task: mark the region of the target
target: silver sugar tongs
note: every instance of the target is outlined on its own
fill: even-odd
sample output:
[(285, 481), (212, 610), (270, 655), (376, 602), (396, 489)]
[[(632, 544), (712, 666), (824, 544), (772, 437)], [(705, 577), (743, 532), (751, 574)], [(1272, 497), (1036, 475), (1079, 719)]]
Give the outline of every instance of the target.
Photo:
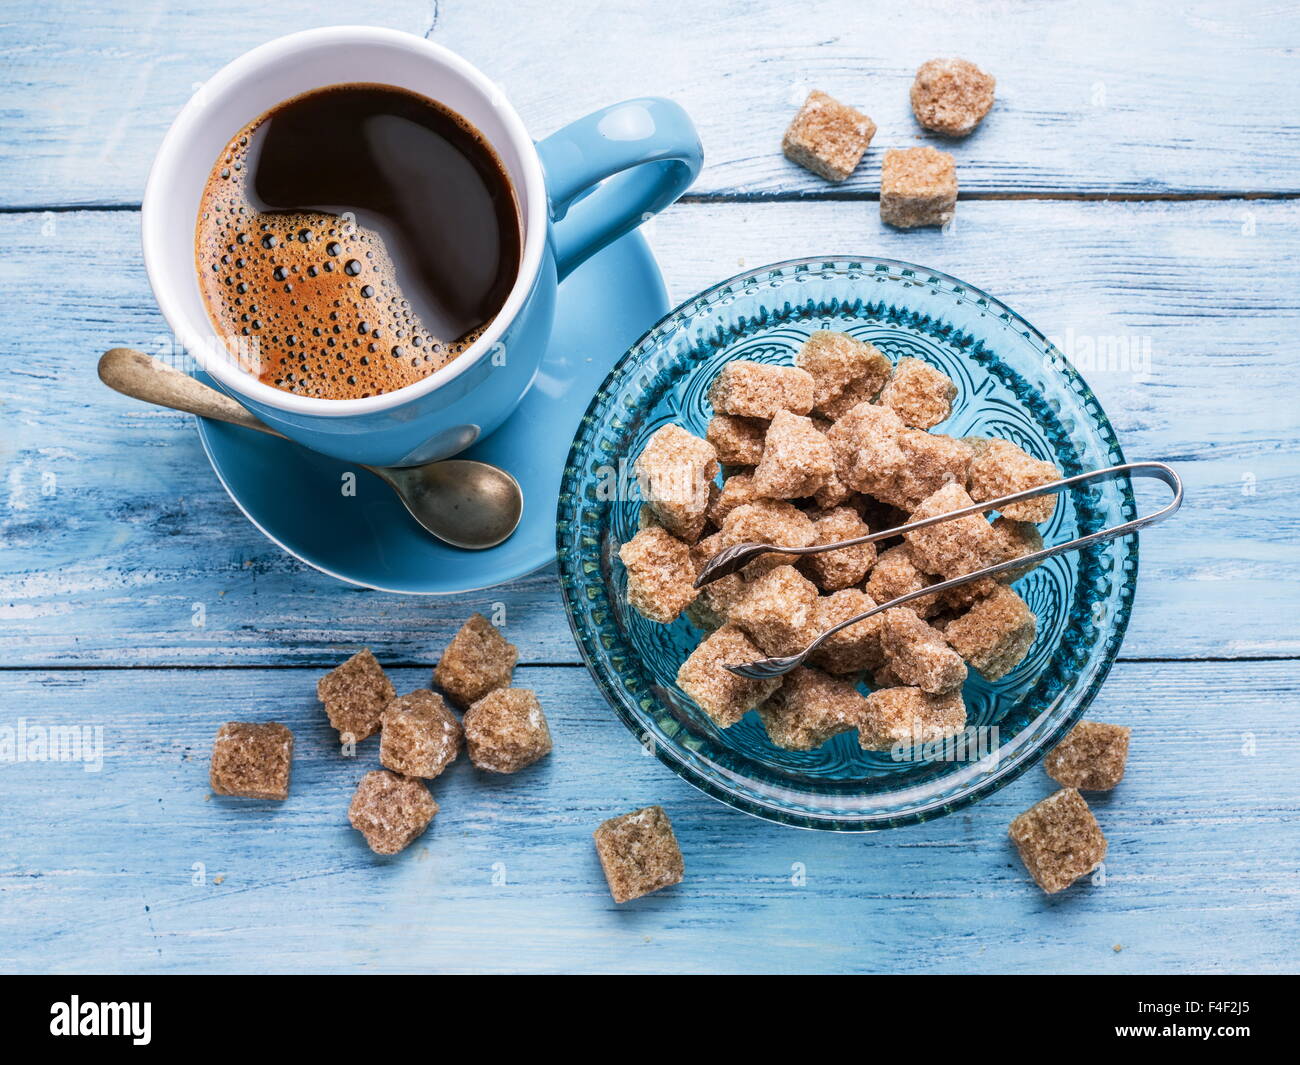
[(801, 547), (787, 547), (743, 542), (725, 549), (709, 560), (695, 581), (697, 589), (734, 572), (769, 551), (792, 555), (808, 555), (883, 540), (962, 516), (1000, 509), (1003, 505), (1054, 493), (1070, 487), (1125, 474), (1162, 480), (1173, 492), (1173, 499), (1160, 510), (1135, 520), (1002, 562), (908, 593), (849, 618), (820, 634), (802, 651), (791, 656), (763, 658), (755, 662), (726, 666), (732, 673), (752, 679), (768, 679), (785, 674), (800, 665), (815, 649), (836, 632), (882, 612), (921, 597), (942, 592), (970, 582), (1030, 564), (1095, 543), (1111, 540), (1164, 520), (1180, 508), (1184, 491), (1178, 474), (1167, 464), (1149, 461), (1122, 464), (1061, 479), (1042, 486), (976, 504), (893, 528), (830, 544)]

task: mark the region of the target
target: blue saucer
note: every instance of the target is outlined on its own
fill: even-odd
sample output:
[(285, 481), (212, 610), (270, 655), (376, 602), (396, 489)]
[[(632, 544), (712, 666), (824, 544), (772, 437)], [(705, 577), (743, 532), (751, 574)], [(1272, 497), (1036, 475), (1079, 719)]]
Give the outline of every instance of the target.
[[(281, 548), (320, 571), (356, 585), (398, 593), (453, 594), (502, 584), (545, 566), (555, 559), (555, 511), (564, 465), (581, 416), (609, 370), (634, 341), (670, 309), (660, 270), (644, 238), (635, 231), (587, 261), (560, 285), (553, 338), (535, 382), (514, 414), (501, 428), (462, 455), (495, 463), (512, 473), (522, 486), (525, 501), (522, 522), (512, 537), (500, 546), (476, 553), (442, 545), (417, 525), (386, 485), (363, 470), (310, 451), (294, 443), (225, 424), (198, 419), (200, 438), (213, 468), (233, 500), (254, 525)], [(355, 496), (343, 495), (344, 476), (355, 470)]]

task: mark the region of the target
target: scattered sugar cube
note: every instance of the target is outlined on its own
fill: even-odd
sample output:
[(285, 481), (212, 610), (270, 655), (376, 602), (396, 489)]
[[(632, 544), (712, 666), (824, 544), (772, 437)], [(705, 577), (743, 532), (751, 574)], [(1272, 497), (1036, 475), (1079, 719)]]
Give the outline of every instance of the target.
[(459, 708), (464, 709), (494, 689), (509, 685), (518, 654), (517, 648), (503, 637), (497, 629), (481, 614), (475, 613), (464, 624), (451, 641), (434, 670), (433, 680)]
[(745, 713), (766, 699), (781, 684), (778, 678), (759, 680), (740, 677), (726, 669), (726, 665), (743, 664), (767, 657), (738, 626), (729, 623), (716, 630), (700, 643), (681, 666), (676, 677), (678, 686), (721, 728), (727, 728), (741, 719)]
[(1131, 730), (1127, 727), (1099, 722), (1081, 721), (1047, 756), (1044, 763), (1047, 774), (1062, 785), (1083, 790), (1103, 791), (1113, 789), (1123, 778), (1128, 752)]
[(928, 146), (889, 150), (885, 153), (881, 173), (880, 216), (882, 221), (895, 227), (942, 226), (951, 221), (954, 215), (958, 189), (954, 157), (950, 154)]
[(1063, 788), (1016, 817), (1010, 825), (1009, 834), (1031, 876), (1044, 892), (1055, 893), (1063, 890), (1095, 868), (1107, 854), (1107, 842), (1091, 811), (1076, 789)]
[(784, 154), (793, 162), (832, 182), (841, 182), (849, 177), (860, 162), (876, 131), (876, 125), (868, 116), (818, 90), (812, 90), (785, 133), (782, 146)]
[(739, 417), (726, 414), (716, 414), (711, 418), (706, 431), (707, 440), (714, 446), (718, 460), (724, 464), (734, 466), (756, 466), (762, 457), (765, 436), (767, 431), (767, 423), (764, 419)]
[(891, 368), (890, 360), (873, 345), (859, 340), (846, 333), (819, 330), (812, 333), (796, 357), (796, 365), (806, 370), (813, 376), (815, 384), (814, 409), (832, 419), (840, 417), (857, 404), (874, 398), (888, 378)]
[[(831, 674), (846, 675), (879, 668), (884, 662), (880, 641), (881, 615), (875, 615), (862, 621), (852, 624), (828, 637), (810, 656), (810, 662)], [(825, 632), (834, 626), (874, 608), (878, 605), (871, 596), (857, 588), (847, 588), (819, 598), (813, 609), (811, 633), (815, 635)]]
[(880, 639), (885, 662), (893, 675), (900, 679), (905, 686), (917, 687), (930, 694), (943, 694), (960, 688), (967, 676), (966, 664), (940, 633), (912, 612), (903, 608), (894, 608), (881, 613)]
[[(826, 592), (847, 589), (862, 582), (876, 560), (876, 547), (874, 542), (803, 557), (802, 565), (810, 577)], [(871, 530), (853, 507), (840, 506), (812, 516), (815, 533), (814, 545), (828, 544), (871, 534)]]
[[(934, 582), (923, 574), (915, 565), (906, 545), (899, 545), (881, 553), (871, 571), (865, 589), (877, 603), (887, 603), (900, 596), (915, 592)], [(942, 608), (937, 596), (923, 596), (903, 604), (903, 608), (911, 610), (922, 618), (933, 616)]]
[[(994, 541), (995, 556), (990, 562), (1004, 562), (1042, 550), (1044, 543), (1041, 533), (1033, 523), (1015, 521), (999, 515), (991, 524)], [(1005, 583), (1014, 583), (1040, 563), (1031, 563), (997, 575), (996, 580)]]
[(430, 779), (437, 777), (459, 755), (464, 734), (461, 725), (447, 707), (442, 697), (426, 689), (419, 689), (388, 704), (381, 718), (380, 761), (385, 768), (406, 776)]
[(728, 612), (728, 619), (743, 628), (753, 641), (768, 655), (786, 655), (796, 653), (805, 647), (813, 635), (809, 631), (813, 607), (818, 598), (818, 589), (792, 566), (783, 565), (772, 569), (751, 582), (745, 594)]
[(927, 60), (918, 70), (910, 92), (911, 104), (917, 121), (927, 129), (950, 136), (966, 136), (974, 130), (993, 106), (996, 79), (969, 61), (957, 57)]
[(915, 687), (891, 686), (874, 691), (867, 697), (858, 724), (860, 745), (863, 750), (888, 751), (897, 746), (908, 747), (935, 742), (960, 733), (966, 725), (966, 710), (960, 691), (937, 695), (927, 693)]
[(364, 836), (373, 852), (383, 855), (396, 854), (407, 847), (426, 830), (439, 808), (422, 781), (383, 770), (374, 770), (362, 777), (351, 801), (348, 814), (350, 824)]
[[(971, 496), (978, 501), (985, 501), (1027, 490), (1061, 479), (1062, 473), (1052, 463), (1036, 459), (1011, 442), (999, 439), (991, 439), (978, 442), (968, 438), (967, 442), (976, 452), (969, 471), (968, 485)], [(1052, 494), (1008, 505), (1001, 513), (1011, 520), (1026, 522), (1046, 522), (1055, 510), (1057, 496)]]
[(708, 513), (709, 521), (720, 529), (728, 516), (736, 507), (762, 499), (764, 495), (757, 490), (753, 472), (734, 473), (726, 479), (718, 496), (711, 504)]
[(817, 669), (799, 667), (782, 677), (781, 687), (758, 708), (770, 741), (777, 746), (789, 750), (811, 750), (819, 747), (833, 736), (856, 727), (866, 701), (851, 681), (831, 677)]
[(514, 773), (538, 761), (552, 750), (552, 741), (547, 722), (534, 692), (530, 690), (517, 688), (497, 688), (474, 703), (465, 714), (463, 724), (470, 759), (477, 768), (498, 773)]
[(646, 618), (663, 624), (672, 623), (696, 597), (697, 593), (693, 585), (696, 573), (689, 546), (661, 528), (653, 527), (642, 530), (619, 550), (619, 556), (627, 571), (627, 596), (629, 604)]
[(915, 509), (923, 500), (948, 483), (965, 485), (972, 460), (971, 450), (960, 441), (945, 435), (907, 428), (896, 438), (902, 457), (902, 466), (897, 476), (881, 491), (875, 494), (885, 502), (909, 512)]
[(285, 726), (278, 723), (256, 723), (230, 722), (221, 726), (215, 738), (210, 765), (210, 786), (213, 794), (263, 799), (283, 800), (288, 798), (294, 740), (292, 732)]
[(808, 414), (814, 403), (815, 384), (811, 375), (805, 370), (795, 367), (741, 360), (726, 363), (714, 380), (709, 391), (709, 399), (715, 411), (735, 416), (765, 419), (770, 419), (783, 410), (802, 415)]
[(379, 731), (381, 714), (397, 692), (368, 648), (359, 652), (318, 680), (317, 697), (323, 703), (331, 725), (338, 731), (343, 742), (359, 742)]
[(1035, 639), (1037, 628), (1036, 616), (1018, 595), (1007, 586), (999, 585), (991, 595), (978, 601), (964, 614), (949, 622), (945, 628), (944, 636), (953, 649), (973, 668), (990, 681), (998, 680), (1017, 666), (1027, 655)]
[(669, 819), (661, 806), (650, 806), (603, 822), (594, 834), (595, 847), (615, 903), (623, 903), (681, 882), (684, 877), (684, 862)]
[[(989, 523), (982, 514), (969, 514), (904, 534), (913, 561), (922, 572), (938, 575), (948, 579), (968, 574), (990, 564), (997, 556), (998, 548)], [(975, 504), (961, 484), (948, 483), (920, 503), (909, 518), (909, 522), (919, 521)]]
[(950, 417), (952, 403), (958, 392), (954, 382), (942, 372), (919, 359), (904, 357), (899, 360), (880, 392), (879, 403), (894, 410), (906, 425), (920, 429), (927, 429)]
[(835, 454), (837, 477), (849, 488), (872, 495), (889, 486), (901, 470), (904, 458), (897, 442), (905, 427), (892, 409), (862, 402), (840, 417), (826, 433)]
[(786, 411), (778, 411), (767, 429), (762, 457), (754, 472), (754, 487), (762, 496), (777, 499), (801, 498), (811, 496), (835, 474), (835, 460), (830, 441), (814, 427), (809, 418)]
[(661, 427), (650, 437), (634, 465), (642, 495), (661, 523), (670, 533), (690, 543), (698, 539), (706, 522), (706, 516), (719, 466), (713, 445), (670, 423)]

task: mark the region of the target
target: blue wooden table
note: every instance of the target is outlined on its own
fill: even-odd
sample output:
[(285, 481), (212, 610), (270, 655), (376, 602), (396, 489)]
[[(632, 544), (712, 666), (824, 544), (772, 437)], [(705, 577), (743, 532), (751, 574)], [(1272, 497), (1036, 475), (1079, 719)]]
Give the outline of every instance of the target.
[[(1129, 457), (1173, 461), (1186, 479), (1189, 499), (1178, 520), (1144, 534), (1138, 605), (1124, 648), (1091, 716), (1133, 727), (1131, 766), (1121, 787), (1093, 804), (1111, 843), (1103, 877), (1048, 899), (1031, 884), (1005, 838), (1009, 819), (1051, 790), (1039, 768), (977, 806), (932, 824), (864, 837), (791, 831), (743, 816), (697, 793), (643, 752), (611, 714), (576, 658), (552, 568), (502, 588), (443, 601), (351, 589), (286, 557), (243, 519), (206, 466), (191, 419), (113, 397), (94, 380), (94, 359), (113, 344), (150, 347), (167, 337), (139, 262), (138, 207), (147, 167), (166, 126), (196, 85), (245, 48), (282, 33), (359, 17), (345, 0), (188, 5), (14, 1), (0, 26), (0, 473), (0, 726), (103, 728), (103, 763), (0, 761), (0, 969), (163, 971), (1294, 971), (1300, 891), (1300, 355), (1300, 15), (1292, 4), (1106, 0), (957, 4), (600, 3), (596, 0), (394, 0), (366, 7), (365, 18), (440, 40), (498, 79), (537, 137), (608, 101), (648, 93), (678, 98), (700, 125), (708, 162), (691, 195), (648, 227), (673, 298), (682, 298), (745, 267), (810, 253), (872, 253), (930, 264), (996, 293), (1061, 343), (1102, 399)], [(522, 654), (516, 682), (537, 689), (555, 733), (555, 755), (518, 779), (486, 779), (462, 759), (435, 786), (442, 811), (430, 832), (400, 857), (377, 860), (345, 822), (347, 797), (375, 754), (344, 765), (313, 695), (316, 676), (363, 644), (391, 665), (399, 691), (428, 684), (429, 667), (466, 614), (499, 604)], [(875, 198), (881, 149), (922, 140), (906, 106), (911, 73), (926, 57), (965, 53), (998, 76), (998, 107), (958, 153), (962, 198), (952, 232), (895, 232), (880, 226)], [(599, 820), (649, 802), (669, 809), (687, 859), (684, 885), (621, 908), (610, 902), (589, 837)], [(299, 739), (292, 798), (273, 809), (209, 796), (206, 758), (220, 722), (271, 718), (289, 723)], [(778, 141), (795, 103), (813, 86), (862, 106), (881, 127), (869, 159), (849, 182), (833, 188), (782, 160)]]

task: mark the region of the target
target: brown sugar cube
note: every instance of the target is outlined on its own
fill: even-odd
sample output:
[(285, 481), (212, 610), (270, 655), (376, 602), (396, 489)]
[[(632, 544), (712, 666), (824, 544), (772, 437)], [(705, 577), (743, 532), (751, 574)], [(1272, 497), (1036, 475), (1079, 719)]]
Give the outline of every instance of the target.
[(970, 610), (946, 624), (944, 636), (953, 649), (973, 668), (990, 681), (998, 680), (1012, 670), (1025, 658), (1035, 639), (1037, 628), (1036, 616), (1018, 595), (1008, 587), (1000, 584), (991, 595), (975, 603)]
[(1130, 738), (1130, 728), (1099, 722), (1082, 721), (1047, 756), (1044, 763), (1047, 774), (1062, 785), (1083, 790), (1103, 791), (1113, 789), (1124, 776)]
[(726, 363), (710, 387), (708, 398), (716, 412), (742, 417), (770, 419), (783, 410), (802, 415), (808, 414), (814, 403), (815, 384), (811, 375), (805, 370), (795, 367), (741, 360)]
[(1044, 892), (1055, 893), (1063, 890), (1094, 869), (1107, 854), (1107, 842), (1086, 802), (1074, 788), (1065, 788), (1044, 799), (1015, 818), (1010, 825), (1009, 834), (1031, 876)]
[[(729, 611), (747, 592), (751, 577), (767, 571), (752, 564), (745, 568), (744, 574), (730, 574), (715, 580), (699, 589), (697, 598), (687, 611), (688, 617), (700, 627), (710, 629), (718, 628), (726, 621)], [(716, 554), (726, 546), (723, 534), (719, 532), (692, 547), (692, 560), (698, 572)]]
[(905, 357), (899, 360), (880, 392), (879, 403), (894, 410), (907, 426), (927, 430), (950, 416), (952, 403), (958, 392), (954, 382), (939, 370), (918, 359)]
[(967, 677), (967, 667), (959, 653), (949, 646), (943, 635), (912, 612), (903, 608), (893, 608), (881, 614), (880, 639), (885, 662), (892, 674), (900, 679), (904, 685), (918, 688), (930, 694), (942, 694), (959, 689)]
[(440, 696), (426, 689), (420, 689), (391, 701), (383, 713), (379, 757), (384, 767), (402, 775), (430, 779), (437, 777), (459, 754), (463, 739), (462, 727)]
[(896, 747), (908, 747), (935, 742), (958, 734), (965, 728), (966, 710), (960, 691), (938, 695), (930, 694), (915, 687), (893, 686), (874, 691), (866, 697), (865, 706), (858, 722), (860, 747), (865, 751), (888, 751)]
[[(997, 562), (1009, 561), (1042, 550), (1044, 543), (1041, 533), (1033, 523), (1015, 521), (999, 515), (991, 524), (995, 547), (995, 557), (990, 561)], [(997, 575), (996, 580), (1003, 583), (1014, 583), (1034, 568), (1040, 563), (1031, 563)]]
[(716, 414), (711, 418), (706, 431), (706, 438), (714, 447), (718, 460), (725, 465), (736, 466), (752, 466), (758, 464), (762, 456), (767, 423), (764, 419), (738, 417), (726, 414)]
[[(974, 581), (956, 587), (937, 594), (941, 615), (951, 615), (965, 612), (975, 603), (994, 593), (1001, 585), (995, 578), (980, 578)], [(953, 619), (949, 616), (946, 620), (936, 619), (930, 623), (943, 632), (947, 623)]]
[(719, 466), (713, 445), (670, 423), (663, 426), (650, 437), (634, 465), (642, 496), (665, 528), (678, 538), (691, 542), (699, 538), (706, 522), (706, 516)]
[(835, 460), (830, 441), (814, 427), (809, 418), (780, 410), (771, 421), (765, 437), (763, 455), (754, 472), (754, 487), (762, 496), (777, 499), (801, 498), (811, 496), (835, 474)]
[(841, 481), (833, 470), (825, 484), (815, 492), (813, 498), (818, 508), (828, 510), (850, 501), (857, 494)]
[(837, 420), (825, 434), (834, 451), (837, 478), (851, 489), (875, 496), (888, 490), (903, 467), (904, 457), (898, 442), (905, 428), (902, 422), (891, 409), (862, 402)]
[(778, 747), (790, 750), (811, 750), (819, 747), (833, 736), (855, 728), (866, 701), (852, 682), (832, 677), (816, 669), (799, 667), (782, 677), (781, 687), (758, 709), (770, 741)]
[(743, 628), (754, 642), (768, 655), (788, 655), (800, 651), (810, 641), (809, 625), (812, 619), (812, 610), (818, 598), (817, 588), (790, 565), (783, 565), (772, 569), (751, 582), (745, 595), (728, 612), (728, 619)]
[(620, 548), (619, 556), (627, 571), (627, 595), (629, 604), (647, 619), (664, 624), (671, 623), (697, 596), (693, 584), (696, 574), (689, 546), (660, 527), (640, 530), (635, 537)]
[(901, 228), (946, 225), (954, 216), (958, 190), (955, 162), (952, 155), (928, 146), (889, 150), (885, 154), (881, 171), (880, 214), (882, 222)]
[(696, 599), (686, 611), (687, 618), (699, 628), (711, 631), (720, 627), (727, 622), (730, 611), (744, 596), (748, 589), (749, 582), (739, 574), (731, 574), (714, 581), (700, 589)]
[(969, 61), (957, 57), (927, 60), (918, 70), (910, 92), (911, 105), (917, 121), (925, 128), (945, 135), (957, 137), (966, 136), (976, 128), (993, 106), (996, 79)]
[(815, 380), (814, 409), (834, 420), (859, 403), (873, 399), (887, 379), (891, 368), (890, 360), (873, 345), (856, 339), (847, 333), (819, 330), (812, 333), (796, 355), (796, 365), (808, 371)]
[[(986, 501), (1037, 487), (1062, 478), (1061, 471), (1051, 463), (1036, 459), (1011, 442), (999, 439), (990, 439), (980, 443), (966, 442), (972, 445), (976, 453), (969, 471), (968, 487), (973, 500)], [(1053, 515), (1057, 501), (1056, 496), (1052, 494), (1007, 505), (1000, 513), (1015, 522), (1045, 522)]]
[(477, 768), (503, 774), (516, 772), (536, 762), (552, 750), (552, 741), (547, 722), (534, 692), (518, 688), (501, 688), (490, 692), (471, 706), (464, 716), (463, 726), (470, 759)]
[[(917, 568), (906, 545), (899, 545), (881, 553), (872, 569), (865, 589), (877, 603), (887, 603), (900, 596), (918, 591), (934, 582)], [(918, 597), (901, 605), (923, 618), (934, 616), (942, 607), (936, 595)]]
[[(903, 534), (913, 561), (922, 572), (938, 575), (949, 579), (970, 573), (990, 564), (997, 556), (997, 543), (988, 521), (980, 514), (970, 514)], [(926, 519), (974, 505), (973, 501), (961, 485), (949, 482), (923, 501), (910, 516), (909, 523)]]
[(426, 830), (439, 808), (422, 781), (383, 770), (367, 772), (359, 783), (349, 806), (348, 815), (351, 826), (361, 832), (373, 852), (383, 855), (396, 854), (407, 847)]
[(434, 670), (433, 680), (459, 708), (465, 709), (493, 689), (508, 686), (518, 657), (517, 648), (503, 637), (497, 629), (481, 614), (476, 613), (467, 620), (451, 641)]
[[(848, 626), (828, 637), (810, 656), (811, 663), (832, 674), (845, 675), (879, 668), (884, 661), (880, 643), (880, 614)], [(822, 633), (837, 625), (876, 607), (876, 601), (861, 589), (849, 588), (819, 598), (814, 607), (810, 633), (814, 635)]]
[(684, 877), (684, 862), (669, 819), (660, 806), (650, 806), (603, 822), (594, 834), (595, 845), (612, 897), (616, 903), (623, 903), (681, 882)]
[[(807, 556), (801, 561), (805, 571), (824, 591), (837, 591), (861, 583), (876, 560), (876, 548), (873, 542)], [(871, 530), (853, 507), (841, 506), (816, 514), (813, 518), (816, 545), (828, 544), (871, 534)]]
[(907, 428), (898, 436), (897, 441), (903, 460), (900, 472), (877, 497), (910, 513), (926, 498), (949, 482), (962, 485), (966, 483), (972, 460), (971, 450), (960, 441), (945, 435)]
[(818, 90), (812, 90), (785, 133), (782, 144), (784, 155), (793, 162), (832, 182), (841, 182), (851, 175), (867, 149), (876, 131), (876, 125), (868, 116)]
[(679, 669), (676, 679), (678, 685), (712, 720), (720, 728), (727, 728), (741, 719), (745, 713), (766, 699), (781, 684), (778, 678), (758, 680), (741, 677), (726, 669), (725, 665), (744, 664), (765, 657), (763, 651), (748, 638), (742, 629), (733, 624), (726, 624), (712, 633), (696, 647)]
[(709, 520), (720, 529), (724, 523), (728, 514), (738, 506), (754, 502), (764, 497), (756, 488), (753, 472), (736, 472), (727, 478), (717, 498), (711, 503), (708, 513)]
[(215, 738), (210, 765), (210, 786), (213, 794), (263, 799), (285, 800), (288, 796), (294, 740), (291, 730), (278, 723), (256, 723), (230, 722), (221, 726)]
[(317, 697), (324, 705), (330, 722), (344, 742), (360, 742), (378, 731), (383, 710), (396, 694), (394, 687), (368, 648), (359, 652), (318, 680)]
[[(738, 506), (728, 513), (722, 525), (718, 550), (737, 544), (750, 542), (789, 547), (803, 547), (814, 543), (815, 529), (810, 518), (796, 507), (785, 501), (760, 499), (751, 503)], [(776, 566), (790, 564), (797, 560), (795, 555), (771, 553), (760, 557), (744, 567), (744, 574), (755, 576)]]

